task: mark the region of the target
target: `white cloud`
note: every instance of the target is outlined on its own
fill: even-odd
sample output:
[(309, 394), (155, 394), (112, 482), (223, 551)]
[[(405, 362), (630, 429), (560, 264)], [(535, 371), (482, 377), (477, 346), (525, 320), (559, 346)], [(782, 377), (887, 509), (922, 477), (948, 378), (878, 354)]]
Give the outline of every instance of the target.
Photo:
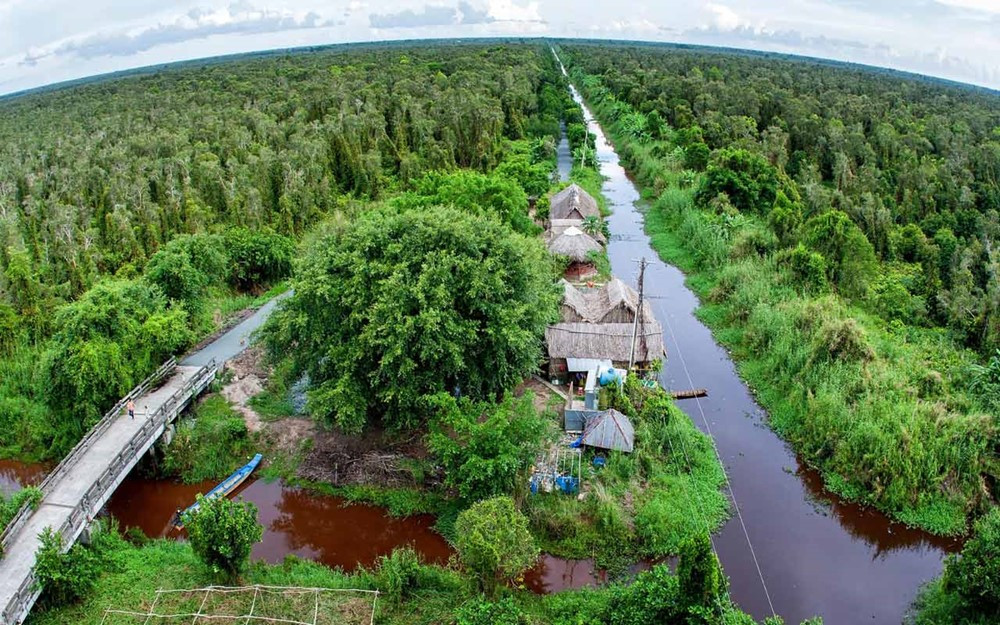
[(512, 0), (489, 0), (487, 11), (490, 16), (496, 20), (501, 21), (534, 22), (538, 22), (543, 21), (539, 12), (539, 3), (532, 1), (523, 6), (516, 3)]
[(710, 25), (724, 31), (736, 29), (744, 24), (740, 17), (734, 10), (727, 6), (713, 3), (709, 3), (705, 7), (711, 16), (711, 20)]

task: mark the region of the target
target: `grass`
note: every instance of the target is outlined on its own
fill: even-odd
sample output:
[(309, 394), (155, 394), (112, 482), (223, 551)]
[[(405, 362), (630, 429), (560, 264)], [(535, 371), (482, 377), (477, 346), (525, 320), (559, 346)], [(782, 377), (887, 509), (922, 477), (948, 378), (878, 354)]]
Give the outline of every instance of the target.
[(255, 437), (250, 434), (243, 419), (221, 395), (212, 393), (199, 401), (189, 417), (177, 421), (174, 439), (164, 450), (163, 470), (168, 474), (176, 476), (186, 483), (192, 483), (208, 480), (222, 479), (249, 460), (256, 451)]

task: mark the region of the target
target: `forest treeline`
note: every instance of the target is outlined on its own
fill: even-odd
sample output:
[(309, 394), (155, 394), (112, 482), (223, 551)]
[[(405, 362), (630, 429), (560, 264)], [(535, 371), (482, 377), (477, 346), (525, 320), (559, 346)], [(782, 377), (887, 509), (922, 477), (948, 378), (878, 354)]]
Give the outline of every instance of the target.
[(434, 176), (463, 167), (470, 171), (463, 185), (478, 185), (480, 203), (527, 203), (526, 194), (547, 190), (549, 170), (536, 167), (536, 156), (553, 151), (566, 101), (564, 86), (546, 50), (538, 45), (442, 44), (409, 48), (343, 48), (167, 69), (150, 75), (100, 80), (80, 86), (0, 101), (0, 282), (0, 449), (5, 456), (58, 457), (116, 399), (161, 362), (218, 326), (220, 315), (290, 274), (296, 241), (322, 218), (353, 215), (363, 202), (406, 193), (411, 202), (451, 201)]
[(698, 275), (693, 283), (706, 302), (702, 315), (735, 351), (741, 370), (771, 414), (772, 423), (813, 464), (823, 469), (828, 486), (840, 493), (876, 505), (903, 520), (942, 533), (964, 532), (967, 518), (991, 508), (997, 498), (997, 412), (1000, 407), (1000, 251), (1000, 98), (977, 91), (845, 67), (702, 50), (574, 45), (563, 48), (574, 78), (614, 137), (620, 154), (654, 201), (646, 223), (659, 253)]

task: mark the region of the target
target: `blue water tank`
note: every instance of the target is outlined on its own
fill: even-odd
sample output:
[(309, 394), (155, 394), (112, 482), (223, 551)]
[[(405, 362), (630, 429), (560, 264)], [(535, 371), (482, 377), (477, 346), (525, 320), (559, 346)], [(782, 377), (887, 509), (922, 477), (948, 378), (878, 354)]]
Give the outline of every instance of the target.
[(601, 386), (607, 386), (613, 383), (622, 383), (618, 372), (614, 369), (608, 368), (601, 372), (599, 379)]

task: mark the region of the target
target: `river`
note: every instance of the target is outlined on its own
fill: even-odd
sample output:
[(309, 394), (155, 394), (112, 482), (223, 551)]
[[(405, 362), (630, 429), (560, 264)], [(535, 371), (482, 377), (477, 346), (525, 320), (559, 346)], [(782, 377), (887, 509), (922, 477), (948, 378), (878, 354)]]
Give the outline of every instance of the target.
[(832, 625), (863, 623), (899, 625), (921, 585), (940, 573), (945, 555), (958, 549), (957, 541), (938, 538), (893, 522), (877, 511), (844, 502), (824, 490), (821, 477), (801, 463), (791, 449), (768, 426), (767, 417), (740, 378), (726, 350), (716, 343), (708, 328), (694, 316), (699, 303), (680, 270), (660, 260), (645, 234), (639, 190), (620, 164), (616, 152), (575, 88), (572, 96), (583, 106), (589, 130), (597, 136), (597, 156), (604, 181), (602, 190), (612, 210), (608, 251), (613, 273), (635, 286), (638, 271), (637, 258), (648, 259), (643, 288), (663, 328), (668, 355), (660, 380), (667, 389), (707, 388), (710, 394), (704, 399), (679, 401), (679, 405), (701, 429), (712, 436), (729, 477), (732, 495), (740, 509), (713, 539), (731, 586), (731, 595), (738, 605), (759, 619), (776, 612), (790, 624), (818, 614)]

